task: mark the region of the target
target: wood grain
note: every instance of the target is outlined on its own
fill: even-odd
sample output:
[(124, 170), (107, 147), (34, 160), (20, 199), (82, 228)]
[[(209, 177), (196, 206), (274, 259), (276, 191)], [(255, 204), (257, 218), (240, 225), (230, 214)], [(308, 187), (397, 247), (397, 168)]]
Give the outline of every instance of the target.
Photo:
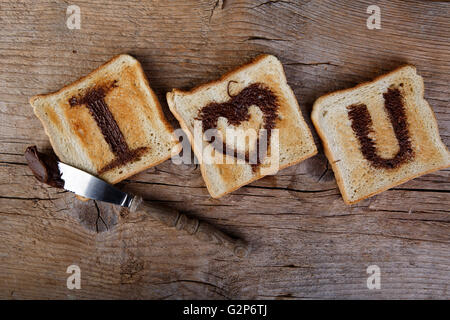
[[(306, 298), (450, 298), (450, 196), (449, 169), (424, 176), (352, 206), (345, 206), (323, 153), (313, 158), (246, 186), (219, 200), (209, 197), (197, 165), (176, 165), (169, 161), (143, 172), (121, 184), (123, 189), (140, 194), (147, 200), (163, 204), (204, 219), (232, 235), (241, 237), (252, 244), (252, 255), (244, 260), (168, 228), (142, 214), (119, 212), (105, 204), (79, 201), (72, 194), (42, 185), (32, 177), (22, 155), (28, 145), (37, 144), (40, 149), (50, 149), (48, 139), (28, 103), (29, 96), (56, 90), (84, 75), (116, 54), (130, 53), (139, 59), (169, 118), (177, 126), (168, 109), (163, 95), (174, 87), (189, 88), (213, 79), (262, 53), (276, 54), (284, 64), (287, 76), (309, 124), (309, 116), (314, 100), (324, 93), (352, 86), (406, 63), (416, 65), (425, 82), (425, 96), (434, 110), (444, 144), (450, 145), (449, 81), (450, 77), (450, 3), (418, 1), (377, 1), (382, 19), (380, 30), (368, 30), (366, 9), (373, 1), (210, 1), (82, 1), (70, 2), (42, 1), (0, 2), (0, 167), (0, 298), (13, 299), (43, 298), (84, 299), (264, 298), (275, 299)], [(66, 28), (66, 9), (69, 4), (80, 5), (82, 21), (80, 31)], [(66, 268), (72, 264), (79, 265), (82, 273), (81, 290), (68, 290)], [(374, 263), (381, 268), (381, 290), (368, 290), (366, 268)]]

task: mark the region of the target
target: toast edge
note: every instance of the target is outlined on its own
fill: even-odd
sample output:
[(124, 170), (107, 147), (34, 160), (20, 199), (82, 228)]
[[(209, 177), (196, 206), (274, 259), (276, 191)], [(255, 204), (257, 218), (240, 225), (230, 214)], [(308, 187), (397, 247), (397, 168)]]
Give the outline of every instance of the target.
[(29, 103), (33, 106), (34, 101), (38, 99), (45, 98), (62, 93), (64, 91), (70, 89), (86, 80), (93, 75), (98, 72), (103, 68), (109, 65), (114, 63), (118, 60), (122, 58), (130, 58), (135, 61), (138, 65), (142, 72), (142, 68), (138, 60), (137, 60), (132, 56), (128, 54), (120, 54), (115, 56), (110, 59), (102, 64), (92, 71), (86, 75), (81, 77), (75, 81), (68, 84), (64, 86), (60, 89), (56, 91), (51, 92), (44, 94), (38, 94), (33, 96), (29, 99)]
[[(433, 168), (429, 170), (408, 176), (401, 180), (357, 199), (351, 200), (345, 189), (342, 176), (336, 165), (336, 159), (332, 156), (329, 145), (325, 139), (325, 135), (319, 124), (319, 104), (325, 99), (339, 93), (340, 94), (349, 92), (358, 89), (362, 86), (372, 84), (405, 68), (413, 68), (414, 72), (420, 79), (420, 93), (421, 99), (431, 111), (433, 117), (432, 121), (434, 121), (435, 129), (438, 130), (438, 123), (434, 112), (424, 96), (424, 82), (423, 77), (418, 74), (415, 65), (407, 64), (398, 67), (388, 73), (377, 76), (371, 81), (367, 81), (359, 84), (354, 87), (331, 92), (321, 96), (315, 101), (312, 109), (311, 118), (314, 126), (322, 142), (324, 148), (324, 152), (328, 160), (332, 167), (337, 183), (345, 204), (350, 205), (354, 204), (402, 184), (417, 177), (450, 167), (450, 161), (447, 163), (439, 167)], [(450, 156), (448, 149), (441, 139), (439, 132), (438, 131), (439, 141), (445, 148), (448, 156)]]
[(173, 132), (173, 128), (164, 115), (160, 102), (156, 95), (150, 86), (149, 82), (146, 76), (141, 64), (137, 59), (132, 56), (128, 54), (120, 54), (113, 57), (109, 60), (99, 66), (88, 74), (69, 84), (56, 91), (44, 94), (40, 94), (32, 96), (29, 101), (33, 108), (38, 107), (34, 104), (37, 99), (43, 99), (60, 94), (64, 91), (71, 89), (82, 82), (87, 80), (102, 69), (107, 66), (114, 63), (118, 60), (123, 58), (130, 59), (137, 65), (138, 72), (144, 81), (145, 88), (149, 91), (151, 96), (155, 102), (159, 116), (165, 126), (169, 131)]
[[(334, 95), (340, 94), (344, 94), (351, 91), (358, 89), (364, 86), (369, 85), (385, 78), (402, 70), (402, 69), (411, 68), (413, 69), (416, 75), (418, 75), (417, 70), (415, 66), (411, 64), (404, 64), (400, 66), (387, 73), (376, 76), (374, 79), (367, 81), (362, 82), (352, 87), (329, 92), (323, 95), (316, 99), (313, 106), (312, 113), (313, 114), (315, 109), (317, 108), (316, 105), (320, 104), (323, 100)], [(422, 88), (423, 86), (423, 79), (421, 76), (422, 80)]]
[[(254, 58), (250, 61), (220, 76), (218, 79), (203, 83), (189, 90), (183, 90), (175, 88), (168, 92), (180, 94), (192, 94), (208, 86), (212, 86), (220, 83), (236, 73), (237, 73), (248, 67), (254, 65), (267, 58), (274, 57), (278, 61), (280, 60), (276, 56), (268, 54), (260, 54)], [(283, 71), (284, 74), (284, 68)]]
[[(283, 66), (277, 57), (269, 54), (261, 54), (249, 62), (222, 75), (219, 79), (199, 85), (190, 90), (182, 90), (175, 88), (166, 93), (166, 99), (170, 110), (179, 123), (182, 129), (186, 134), (195, 154), (197, 158), (201, 158), (201, 152), (193, 142), (193, 137), (184, 120), (181, 115), (177, 111), (174, 99), (175, 94), (185, 95), (188, 94), (192, 94), (208, 86), (213, 86), (227, 80), (230, 77), (244, 69), (252, 66), (267, 58), (274, 57), (281, 65), (281, 71), (283, 76), (286, 81), (286, 85), (289, 89), (289, 93), (293, 95), (295, 99), (296, 105), (301, 117), (307, 133), (311, 142), (315, 149), (311, 153), (307, 154), (300, 158), (279, 167), (278, 171), (301, 162), (317, 154), (318, 150), (309, 126), (306, 122), (296, 97), (292, 89), (288, 84)], [(200, 165), (201, 173), (206, 186), (212, 198), (217, 199), (257, 180), (267, 176), (259, 174), (259, 173), (244, 183), (234, 187), (222, 193), (217, 194), (212, 191), (212, 183), (205, 177), (207, 177), (204, 166)]]
[(170, 133), (174, 141), (171, 152), (167, 156), (162, 158), (158, 161), (132, 171), (112, 181), (111, 184), (115, 184), (128, 178), (136, 174), (159, 164), (169, 159), (176, 154), (181, 153), (182, 145), (176, 138), (173, 128), (164, 115), (160, 102), (156, 95), (150, 86), (147, 78), (140, 62), (132, 56), (128, 54), (119, 54), (102, 64), (86, 75), (56, 91), (44, 94), (35, 95), (29, 98), (29, 102), (33, 109), (33, 112), (40, 121), (49, 140), (53, 150), (60, 160), (63, 156), (53, 148), (54, 142), (53, 137), (49, 134), (48, 129), (36, 109), (40, 106), (36, 105), (37, 100), (46, 98), (60, 94), (65, 90), (69, 90), (87, 80), (96, 73), (101, 71), (102, 68), (114, 63), (118, 60), (124, 58), (131, 59), (137, 66), (138, 71), (144, 81), (144, 85), (150, 94), (155, 103), (158, 115), (163, 124)]
[[(200, 170), (207, 189), (212, 198), (217, 199), (222, 197), (228, 194), (265, 176), (260, 174), (256, 175), (249, 180), (242, 184), (236, 186), (224, 192), (220, 193), (215, 193), (211, 182), (207, 177), (204, 165), (200, 165)], [(199, 150), (197, 145), (193, 143), (193, 138), (192, 134), (186, 125), (183, 119), (177, 112), (175, 106), (171, 107), (173, 103), (173, 92), (167, 92), (167, 100), (170, 108), (172, 112), (175, 117), (179, 122), (182, 129), (185, 133), (194, 152), (197, 158), (201, 158), (202, 150)], [(303, 161), (319, 153), (317, 147), (314, 142), (315, 149), (309, 154), (308, 154), (303, 157), (279, 167), (279, 171), (287, 167), (294, 165)]]

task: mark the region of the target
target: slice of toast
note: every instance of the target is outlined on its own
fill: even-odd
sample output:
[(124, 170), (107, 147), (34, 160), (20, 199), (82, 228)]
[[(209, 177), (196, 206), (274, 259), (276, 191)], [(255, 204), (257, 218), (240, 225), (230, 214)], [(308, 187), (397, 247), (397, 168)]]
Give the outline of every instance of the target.
[(41, 121), (49, 138), (55, 153), (61, 161), (96, 175), (110, 183), (116, 183), (147, 168), (159, 164), (181, 150), (181, 146), (174, 137), (172, 128), (165, 118), (158, 100), (148, 83), (140, 63), (129, 55), (123, 54), (115, 57), (86, 76), (54, 93), (34, 96), (29, 100), (36, 115)]
[(321, 97), (313, 104), (312, 121), (322, 140), (327, 158), (331, 164), (339, 187), (345, 202), (352, 204), (367, 198), (419, 176), (450, 166), (450, 154), (440, 138), (434, 113), (424, 98), (424, 83), (422, 77), (417, 74), (415, 66), (407, 65), (397, 69), (370, 82), (361, 84), (353, 88), (331, 93)]
[[(213, 198), (218, 198), (268, 174), (273, 174), (278, 170), (297, 163), (316, 154), (317, 149), (308, 126), (303, 118), (297, 101), (293, 92), (287, 83), (282, 65), (276, 57), (269, 55), (261, 55), (252, 62), (225, 75), (219, 80), (205, 84), (187, 92), (175, 89), (167, 93), (167, 99), (170, 110), (178, 120), (186, 134), (200, 163), (201, 172), (209, 192)], [(246, 142), (232, 144), (227, 129), (236, 130), (235, 140), (239, 140), (247, 129), (254, 129), (255, 135), (249, 135)], [(205, 138), (206, 129), (216, 129), (222, 133), (221, 140)], [(258, 151), (264, 149), (264, 139), (258, 140), (265, 131), (266, 152), (252, 158), (248, 155), (256, 155)], [(218, 140), (222, 142), (223, 149), (219, 150), (220, 144), (213, 144)]]

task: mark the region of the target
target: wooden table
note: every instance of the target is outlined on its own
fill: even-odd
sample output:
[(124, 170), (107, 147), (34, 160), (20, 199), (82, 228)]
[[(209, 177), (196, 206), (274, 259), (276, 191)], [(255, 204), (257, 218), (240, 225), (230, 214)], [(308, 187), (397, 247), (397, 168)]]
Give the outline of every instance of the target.
[[(330, 91), (350, 87), (407, 63), (416, 65), (425, 82), (425, 96), (435, 112), (444, 144), (450, 145), (450, 3), (423, 1), (375, 1), (381, 10), (381, 30), (366, 28), (367, 8), (374, 1), (136, 1), (23, 1), (19, 3), (3, 0), (0, 4), (0, 121), (0, 298), (15, 299), (42, 298), (46, 299), (137, 298), (263, 298), (274, 299), (297, 298), (450, 298), (450, 195), (449, 170), (442, 170), (416, 179), (352, 206), (344, 204), (315, 132), (314, 137), (321, 150), (318, 156), (246, 186), (219, 200), (209, 197), (197, 165), (175, 165), (169, 160), (121, 183), (124, 189), (138, 193), (151, 200), (194, 214), (251, 243), (253, 252), (249, 258), (241, 260), (217, 248), (165, 227), (145, 216), (119, 213), (100, 203), (78, 201), (73, 194), (42, 185), (34, 179), (23, 158), (23, 152), (28, 145), (35, 144), (41, 149), (50, 149), (48, 138), (28, 103), (29, 96), (55, 90), (89, 72), (116, 54), (129, 52), (140, 60), (168, 115), (165, 93), (174, 87), (189, 88), (214, 79), (262, 53), (275, 54), (283, 62), (287, 76), (309, 124), (312, 105), (316, 98)], [(81, 268), (81, 290), (68, 290), (66, 268), (73, 263)], [(71, 3), (81, 8), (81, 29), (68, 29), (66, 10)], [(381, 271), (381, 290), (369, 290), (366, 284), (369, 265), (378, 265)]]

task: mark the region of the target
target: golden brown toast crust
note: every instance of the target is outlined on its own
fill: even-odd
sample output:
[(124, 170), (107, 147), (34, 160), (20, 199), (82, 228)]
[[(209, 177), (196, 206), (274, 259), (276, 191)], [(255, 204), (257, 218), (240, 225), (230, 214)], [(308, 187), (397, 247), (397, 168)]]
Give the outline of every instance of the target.
[[(162, 162), (171, 157), (171, 150), (161, 150), (157, 143), (165, 147), (171, 146), (173, 153), (181, 151), (181, 146), (175, 140), (172, 127), (165, 118), (158, 100), (150, 86), (140, 63), (130, 56), (122, 54), (113, 58), (85, 76), (53, 93), (36, 95), (30, 99), (30, 103), (33, 107), (36, 114), (43, 124), (55, 152), (61, 160), (97, 175), (112, 183), (116, 183), (139, 172)], [(110, 112), (112, 121), (116, 123), (125, 140), (126, 149), (146, 152), (137, 152), (135, 157), (123, 162), (114, 162), (118, 157), (110, 145), (104, 131), (87, 104), (71, 105), (70, 99), (80, 99), (94, 89), (99, 88), (105, 91), (103, 102), (106, 106), (106, 111)], [(75, 151), (75, 147), (81, 150), (82, 155), (70, 151)], [(68, 146), (73, 143), (76, 147)]]
[[(172, 113), (179, 122), (181, 127), (186, 134), (194, 151), (198, 158), (203, 150), (194, 143), (194, 138), (185, 120), (182, 116), (176, 109), (172, 100), (175, 94), (183, 94), (192, 95), (206, 88), (220, 84), (244, 70), (256, 65), (271, 55), (264, 54), (257, 57), (250, 62), (239, 67), (221, 76), (219, 79), (206, 83), (200, 85), (191, 90), (186, 90), (174, 89), (170, 92), (167, 93), (167, 99)], [(241, 187), (259, 179), (264, 176), (258, 170), (257, 173), (249, 179), (241, 183), (228, 188), (223, 192), (219, 194), (210, 193), (213, 198), (219, 198), (226, 194), (235, 191)], [(298, 163), (310, 157), (314, 156), (318, 152), (314, 145), (314, 150), (304, 156), (298, 157), (294, 160), (281, 164), (279, 170), (283, 169), (290, 166)], [(202, 175), (208, 190), (212, 190), (213, 183), (209, 178), (204, 165), (200, 165)], [(229, 176), (231, 180), (235, 173), (233, 171), (233, 165), (229, 165), (223, 164), (221, 168), (228, 173), (223, 174), (223, 176)], [(308, 128), (305, 133), (308, 136), (304, 139), (309, 139), (314, 144), (312, 136)], [(283, 77), (286, 78), (283, 67), (281, 71)], [(271, 87), (276, 87), (276, 83), (268, 86)], [(296, 100), (298, 110), (299, 108), (298, 104)], [(300, 115), (301, 117), (301, 113), (299, 109)]]
[[(341, 171), (338, 167), (337, 162), (341, 160), (334, 157), (331, 147), (325, 133), (321, 128), (318, 117), (314, 116), (316, 109), (320, 108), (322, 100), (335, 95), (349, 93), (368, 85), (373, 84), (381, 80), (383, 80), (395, 74), (405, 68), (409, 67), (416, 70), (415, 66), (411, 65), (403, 65), (388, 73), (378, 76), (374, 80), (361, 83), (354, 87), (336, 91), (324, 95), (318, 98), (314, 104), (311, 119), (322, 142), (324, 148), (324, 152), (330, 163), (334, 172), (336, 180), (342, 195), (345, 203), (351, 205), (380, 193), (415, 178), (435, 171), (449, 167), (450, 163), (445, 164), (428, 170), (418, 172), (407, 176), (389, 185), (384, 186), (373, 192), (371, 192), (364, 196), (354, 200), (351, 200), (344, 185), (344, 178)], [(437, 121), (434, 112), (430, 112), (432, 116), (430, 120), (434, 123), (434, 127), (438, 127)], [(424, 90), (422, 90), (421, 99), (425, 101), (427, 107), (432, 109), (424, 99)], [(424, 89), (423, 78), (420, 77), (421, 84), (421, 88)]]
[[(79, 78), (79, 79), (67, 85), (56, 91), (44, 94), (40, 94), (33, 96), (28, 100), (32, 106), (34, 101), (40, 98), (44, 98), (48, 96), (55, 95), (59, 94), (72, 88), (82, 83), (93, 75), (97, 73), (106, 66), (113, 64), (124, 55), (129, 55), (127, 54), (122, 54), (115, 56), (108, 61), (104, 63), (88, 74)], [(158, 99), (156, 95), (149, 85), (148, 80), (141, 65), (138, 61), (138, 70), (144, 80), (147, 87), (153, 98), (158, 105), (157, 112), (158, 112), (158, 116), (165, 120), (164, 122), (167, 130), (173, 131), (173, 128), (169, 122), (164, 119), (165, 117)]]
[(219, 78), (215, 80), (201, 84), (197, 86), (190, 90), (183, 90), (175, 88), (170, 92), (167, 93), (187, 93), (192, 94), (206, 87), (212, 86), (220, 83), (229, 77), (253, 65), (255, 65), (270, 55), (266, 54), (261, 54), (256, 57), (248, 63), (247, 63), (228, 72), (224, 74)]

